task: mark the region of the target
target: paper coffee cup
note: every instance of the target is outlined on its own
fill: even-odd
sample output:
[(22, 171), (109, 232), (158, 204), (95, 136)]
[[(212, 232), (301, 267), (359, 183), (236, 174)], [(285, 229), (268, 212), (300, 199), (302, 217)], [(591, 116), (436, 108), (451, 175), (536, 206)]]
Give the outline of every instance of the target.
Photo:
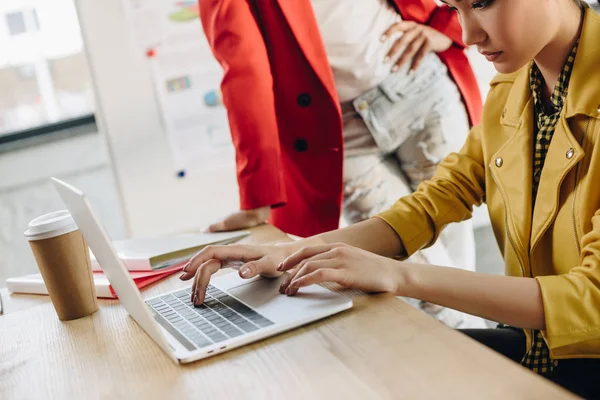
[(74, 220), (68, 211), (64, 210), (40, 216), (29, 223), (28, 230), (24, 233), (29, 242), (52, 302), (60, 320), (65, 321), (79, 318), (93, 313), (98, 310), (96, 295), (88, 247)]

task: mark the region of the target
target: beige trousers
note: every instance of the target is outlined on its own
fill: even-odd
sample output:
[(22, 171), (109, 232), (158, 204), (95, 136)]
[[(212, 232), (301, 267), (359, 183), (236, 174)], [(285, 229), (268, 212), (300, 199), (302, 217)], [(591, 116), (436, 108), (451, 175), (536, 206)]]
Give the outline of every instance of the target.
[[(398, 125), (404, 125), (411, 131), (407, 133), (408, 138), (392, 153), (382, 154), (373, 140), (363, 118), (348, 105), (342, 105), (344, 125), (344, 136), (350, 145), (344, 163), (344, 192), (342, 224), (351, 224), (367, 219), (389, 208), (396, 200), (413, 192), (421, 181), (432, 178), (439, 162), (450, 152), (459, 150), (469, 131), (468, 117), (455, 84), (447, 76), (445, 82), (436, 84), (437, 90), (422, 90), (423, 99), (411, 98), (410, 102), (398, 101), (391, 105), (394, 109), (390, 111), (399, 121)], [(452, 266), (468, 270), (475, 271), (475, 243), (471, 221), (465, 221), (459, 224), (451, 224), (440, 235), (439, 240), (430, 247), (418, 252), (409, 260), (445, 266)], [(413, 299), (405, 299), (453, 328), (486, 328), (483, 319)], [(418, 110), (429, 105), (430, 110)], [(378, 109), (378, 115), (387, 110)]]

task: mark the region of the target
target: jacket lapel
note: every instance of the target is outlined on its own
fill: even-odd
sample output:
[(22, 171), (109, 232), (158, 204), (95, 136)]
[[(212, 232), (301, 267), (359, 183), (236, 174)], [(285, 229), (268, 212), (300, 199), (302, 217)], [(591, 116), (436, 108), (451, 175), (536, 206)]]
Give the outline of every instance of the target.
[(313, 11), (309, 1), (287, 0), (277, 0), (281, 10), (285, 17), (297, 41), (309, 63), (323, 84), (337, 103), (337, 94), (333, 77), (325, 49)]
[[(577, 52), (574, 63), (565, 105), (555, 129), (548, 151), (540, 180), (532, 224), (531, 250), (533, 250), (556, 217), (558, 211), (560, 188), (565, 177), (584, 156), (584, 152), (570, 128), (568, 121), (578, 115), (585, 115), (596, 119), (600, 116), (599, 93), (598, 81), (588, 78), (596, 75), (597, 65), (591, 62), (597, 56), (597, 39), (600, 34), (600, 16), (586, 5), (585, 15)], [(572, 152), (570, 159), (568, 154)]]
[(555, 128), (541, 174), (534, 211), (533, 215), (530, 248), (532, 252), (536, 245), (554, 220), (558, 211), (558, 206), (560, 191), (560, 187), (565, 177), (571, 170), (584, 156), (583, 150), (573, 135), (568, 124), (563, 112)]
[[(528, 83), (529, 72), (526, 67), (514, 83), (506, 103), (506, 108), (501, 119), (505, 135), (509, 138), (503, 146), (492, 156), (489, 166), (492, 170), (493, 175), (506, 204), (507, 222), (506, 228), (511, 236), (516, 238), (515, 242), (522, 257), (526, 258), (529, 241), (531, 225), (532, 191), (532, 173), (531, 169), (533, 153), (533, 137), (532, 133), (533, 121), (533, 101), (531, 97)], [(497, 162), (501, 162), (500, 168)]]

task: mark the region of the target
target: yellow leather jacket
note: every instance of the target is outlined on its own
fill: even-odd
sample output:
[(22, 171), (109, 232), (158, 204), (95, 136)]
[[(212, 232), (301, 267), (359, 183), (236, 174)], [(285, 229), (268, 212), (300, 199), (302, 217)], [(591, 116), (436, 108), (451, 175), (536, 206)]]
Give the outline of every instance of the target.
[[(471, 218), (472, 206), (487, 202), (495, 236), (505, 261), (507, 275), (533, 277), (538, 280), (542, 291), (546, 328), (543, 334), (553, 358), (600, 357), (600, 122), (600, 48), (597, 41), (600, 36), (600, 15), (587, 8), (565, 104), (552, 139), (542, 173), (535, 207), (532, 213), (533, 101), (529, 85), (529, 65), (512, 74), (500, 74), (493, 79), (483, 112), (482, 123), (472, 129), (464, 146), (459, 153), (450, 154), (440, 165), (435, 178), (422, 184), (414, 194), (399, 200), (387, 211), (379, 215), (395, 229), (402, 241), (408, 255), (433, 243), (445, 225)], [(526, 331), (529, 341), (532, 333)]]

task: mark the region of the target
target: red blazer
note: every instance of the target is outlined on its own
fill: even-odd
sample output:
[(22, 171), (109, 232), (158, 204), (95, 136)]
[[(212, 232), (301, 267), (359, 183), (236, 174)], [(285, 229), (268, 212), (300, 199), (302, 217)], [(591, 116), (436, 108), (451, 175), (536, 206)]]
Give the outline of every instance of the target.
[[(307, 236), (338, 228), (343, 192), (343, 145), (341, 113), (331, 70), (313, 11), (309, 0), (199, 0), (201, 21), (213, 53), (224, 69), (221, 88), (236, 152), (237, 175), (240, 192), (240, 206), (243, 210), (272, 205), (270, 222), (282, 230), (300, 236)], [(393, 0), (403, 19), (427, 24), (449, 36), (455, 42), (452, 47), (439, 55), (461, 91), (473, 124), (478, 124), (482, 105), (476, 79), (464, 53), (460, 27), (455, 14), (446, 6), (438, 7), (433, 0)]]

